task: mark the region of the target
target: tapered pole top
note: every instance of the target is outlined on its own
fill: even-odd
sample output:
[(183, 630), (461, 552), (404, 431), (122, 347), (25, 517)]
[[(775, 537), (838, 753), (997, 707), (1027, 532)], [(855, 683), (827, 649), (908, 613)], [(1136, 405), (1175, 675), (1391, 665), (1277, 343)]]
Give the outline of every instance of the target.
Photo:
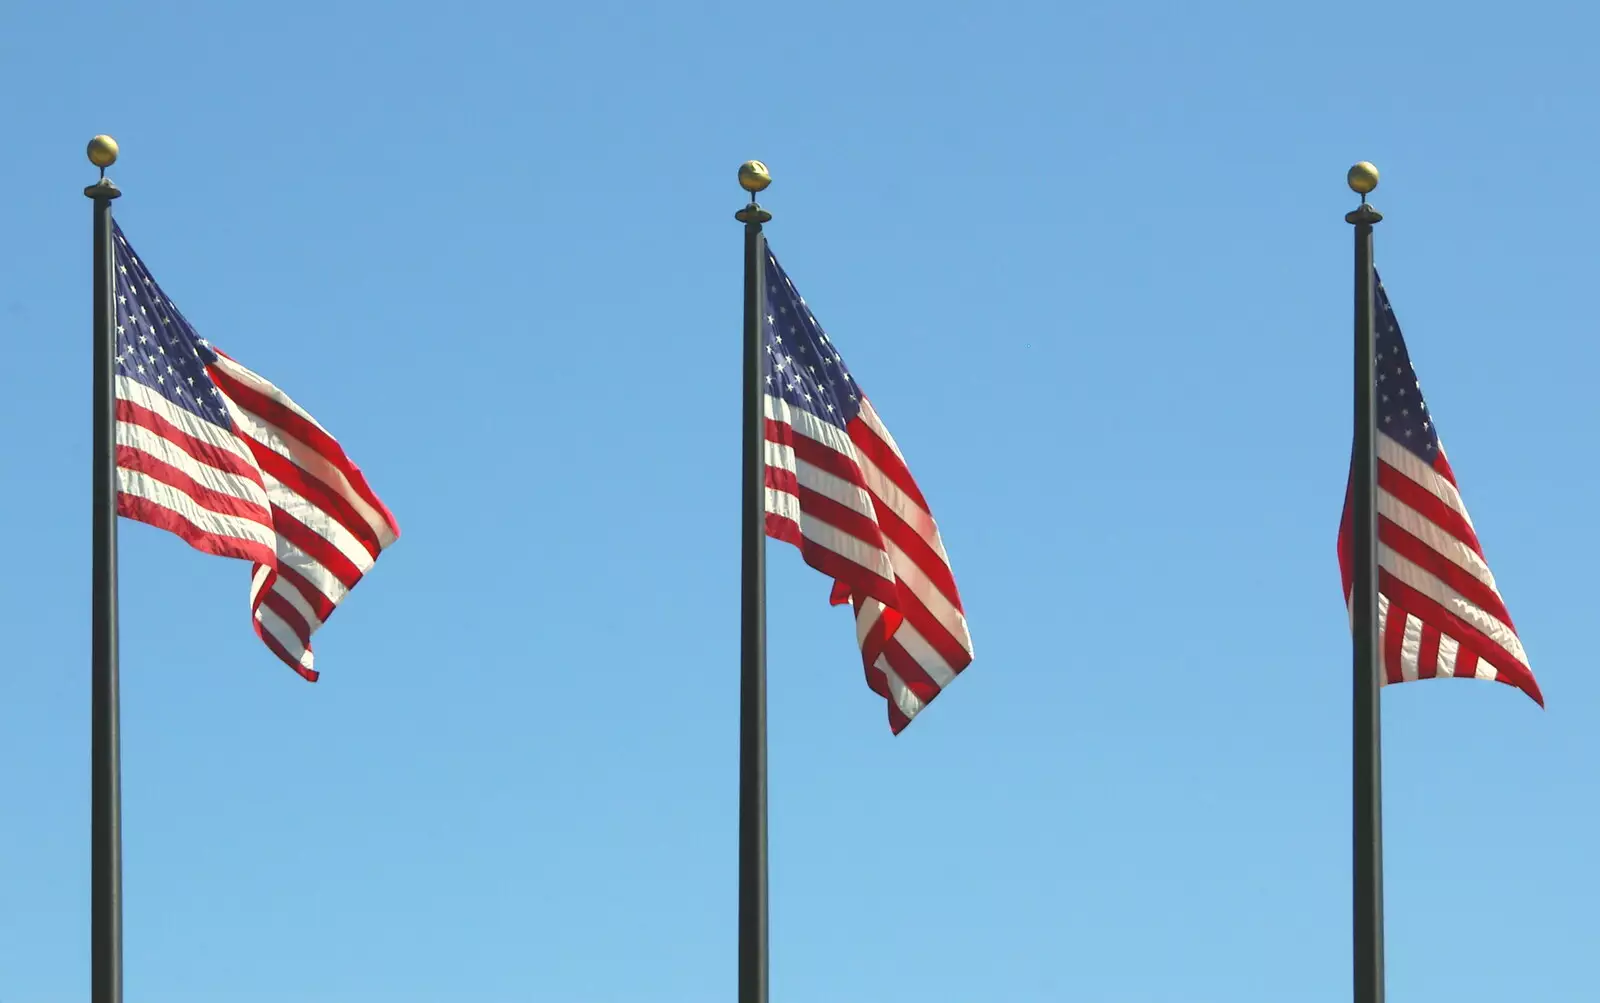
[(760, 206), (755, 199), (756, 194), (766, 189), (771, 184), (771, 175), (765, 164), (757, 160), (750, 160), (741, 165), (738, 172), (738, 180), (741, 188), (750, 194), (751, 200), (747, 206), (735, 213), (735, 219), (747, 224), (758, 224), (770, 221), (772, 214)]
[(92, 138), (87, 145), (87, 156), (90, 162), (100, 170), (99, 182), (84, 189), (84, 194), (93, 199), (114, 199), (120, 196), (120, 192), (112, 181), (105, 177), (105, 170), (116, 163), (120, 152), (118, 143), (109, 135), (101, 134)]
[(1382, 220), (1382, 215), (1377, 210), (1367, 203), (1367, 197), (1379, 184), (1379, 171), (1371, 162), (1363, 161), (1351, 167), (1347, 173), (1347, 183), (1350, 189), (1361, 196), (1361, 203), (1359, 207), (1346, 215), (1346, 221), (1355, 225), (1370, 225)]

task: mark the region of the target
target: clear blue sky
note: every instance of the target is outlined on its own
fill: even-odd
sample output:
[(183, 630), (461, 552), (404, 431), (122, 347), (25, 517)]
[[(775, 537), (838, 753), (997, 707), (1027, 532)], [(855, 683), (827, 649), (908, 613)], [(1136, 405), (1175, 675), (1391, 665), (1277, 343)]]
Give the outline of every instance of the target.
[(770, 164), (771, 242), (899, 440), (939, 518), (969, 613), (977, 660), (898, 740), (862, 681), (850, 618), (790, 547), (770, 548), (773, 999), (791, 1002), (1335, 1003), (1349, 998), (1349, 645), (1334, 547), (1349, 448), (1350, 162), (1369, 158), (1383, 169), (1377, 255), (1444, 440), (1550, 709), (1491, 683), (1428, 681), (1384, 692), (1390, 993), (1396, 1001), (1581, 1000), (1594, 986), (1600, 679), (1593, 662), (1596, 373), (1593, 13), (1583, 5), (1019, 4), (88, 4), (61, 1), (0, 14), (5, 340), (0, 602), (11, 628), (0, 686), (0, 1002), (64, 1003), (88, 997), (89, 208), (83, 143), (98, 131), (122, 141), (120, 223), (200, 333), (287, 389), (339, 437), (405, 531), (316, 641), (322, 683), (307, 686), (269, 655), (248, 628), (247, 569), (125, 522), (122, 547), (127, 989), (129, 1003), (733, 1000), (735, 926), (737, 475), (740, 161)]

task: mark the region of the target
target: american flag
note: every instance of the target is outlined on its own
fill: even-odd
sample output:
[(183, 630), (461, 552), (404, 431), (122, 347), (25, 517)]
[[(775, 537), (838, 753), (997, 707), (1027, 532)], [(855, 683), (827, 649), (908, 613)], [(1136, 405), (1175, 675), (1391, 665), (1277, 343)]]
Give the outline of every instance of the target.
[[(1457, 677), (1493, 680), (1516, 686), (1542, 706), (1543, 700), (1522, 645), (1490, 571), (1423, 396), (1386, 291), (1379, 280), (1376, 292), (1376, 330), (1379, 577), (1380, 685), (1436, 677)], [(1348, 485), (1338, 542), (1341, 573), (1348, 607), (1353, 581), (1351, 489)]]
[(268, 648), (305, 679), (316, 681), (310, 638), (399, 533), (397, 523), (332, 437), (287, 395), (201, 338), (160, 288), (118, 227), (115, 231), (116, 293), (116, 435), (119, 514), (171, 532), (203, 552), (252, 561), (250, 603), (255, 631)]
[(854, 606), (858, 639), (869, 687), (886, 700), (891, 728), (896, 735), (972, 661), (972, 643), (950, 564), (931, 513), (894, 440), (769, 248), (765, 260), (766, 535), (797, 545), (810, 566), (835, 579), (830, 602)]

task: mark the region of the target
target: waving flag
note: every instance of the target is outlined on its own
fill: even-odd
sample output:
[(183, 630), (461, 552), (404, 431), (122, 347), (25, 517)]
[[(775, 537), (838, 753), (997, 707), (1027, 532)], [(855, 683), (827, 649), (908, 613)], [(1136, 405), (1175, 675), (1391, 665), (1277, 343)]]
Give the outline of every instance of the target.
[(891, 729), (897, 734), (972, 661), (972, 644), (952, 570), (931, 511), (894, 440), (769, 248), (765, 260), (765, 404), (767, 451), (766, 527), (768, 536), (797, 545), (807, 564), (835, 579), (831, 602), (854, 606), (860, 650), (869, 686), (887, 701)]
[(316, 681), (310, 638), (399, 533), (398, 524), (336, 442), (316, 421), (278, 388), (202, 340), (153, 279), (118, 227), (115, 231), (116, 293), (116, 435), (119, 514), (170, 531), (203, 552), (252, 562), (250, 598), (254, 629), (269, 649), (306, 679)]
[[(1497, 681), (1518, 687), (1542, 706), (1543, 700), (1520, 641), (1485, 558), (1428, 409), (1382, 281), (1377, 282), (1376, 330), (1379, 584), (1380, 678), (1384, 684), (1436, 677), (1465, 677)], [(1348, 605), (1353, 581), (1350, 490), (1348, 486), (1338, 543), (1343, 584)]]

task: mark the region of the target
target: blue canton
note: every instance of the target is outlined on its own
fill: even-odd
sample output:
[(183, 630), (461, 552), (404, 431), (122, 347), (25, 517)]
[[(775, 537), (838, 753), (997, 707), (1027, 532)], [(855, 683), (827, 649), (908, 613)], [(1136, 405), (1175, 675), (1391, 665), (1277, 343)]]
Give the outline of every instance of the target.
[(120, 228), (114, 226), (116, 305), (116, 374), (148, 387), (173, 404), (225, 429), (233, 427), (221, 392), (212, 382), (204, 367), (217, 359), (216, 353), (196, 332), (160, 289), (128, 243)]
[(765, 268), (766, 293), (764, 323), (765, 349), (764, 381), (765, 392), (842, 429), (860, 412), (860, 391), (833, 345), (768, 247)]
[(1440, 450), (1439, 439), (1421, 392), (1420, 386), (1382, 281), (1377, 279), (1375, 327), (1376, 331), (1376, 376), (1378, 429), (1431, 465)]

